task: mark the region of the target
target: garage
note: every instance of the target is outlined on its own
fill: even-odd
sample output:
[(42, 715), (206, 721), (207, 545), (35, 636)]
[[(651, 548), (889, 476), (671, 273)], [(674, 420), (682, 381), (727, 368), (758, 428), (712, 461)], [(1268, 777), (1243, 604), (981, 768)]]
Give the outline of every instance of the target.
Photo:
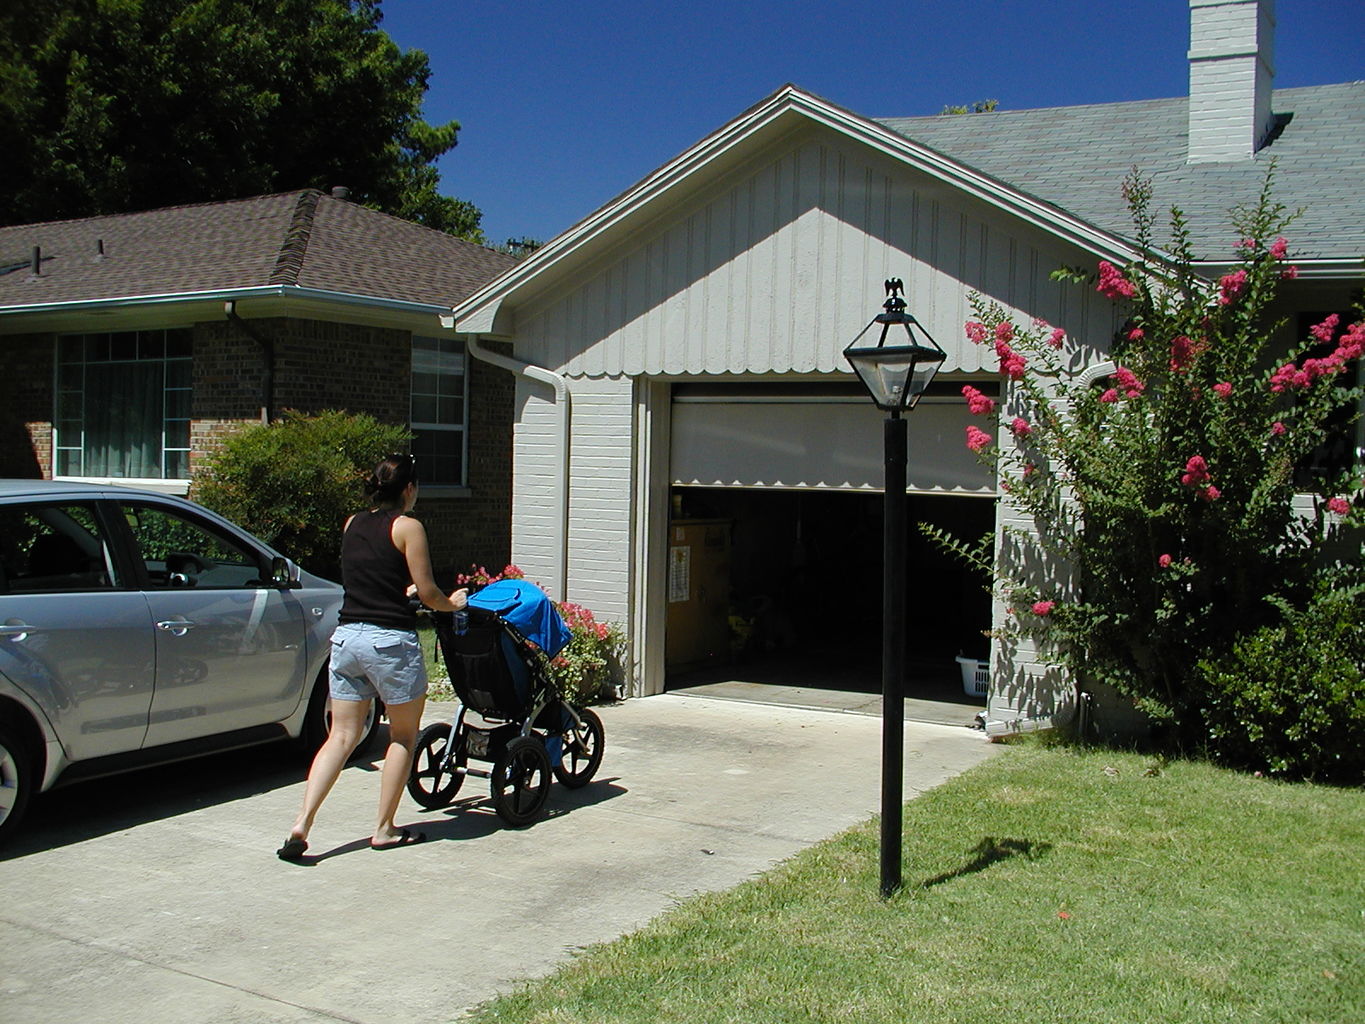
[[(766, 384), (682, 384), (673, 386), (667, 621), (665, 639), (666, 687), (691, 688), (721, 682), (795, 686), (860, 693), (880, 692), (883, 498), (881, 416), (856, 384), (834, 381)], [(986, 659), (992, 604), (983, 579), (925, 537), (918, 524), (929, 524), (971, 540), (995, 530), (992, 480), (961, 442), (969, 417), (960, 395), (961, 383), (944, 382), (910, 416), (907, 517), (907, 697), (984, 705), (964, 690), (958, 656)]]

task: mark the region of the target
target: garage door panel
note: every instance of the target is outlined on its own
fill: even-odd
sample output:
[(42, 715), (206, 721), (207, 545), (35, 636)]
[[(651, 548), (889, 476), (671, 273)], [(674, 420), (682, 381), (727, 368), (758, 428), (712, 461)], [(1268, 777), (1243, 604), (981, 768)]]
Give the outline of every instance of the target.
[[(673, 403), (671, 470), (674, 485), (877, 490), (883, 489), (883, 415), (869, 402), (688, 402)], [(965, 428), (972, 420), (962, 401), (940, 402), (925, 398), (908, 417), (909, 431), (907, 489), (993, 495), (993, 478), (965, 446)]]

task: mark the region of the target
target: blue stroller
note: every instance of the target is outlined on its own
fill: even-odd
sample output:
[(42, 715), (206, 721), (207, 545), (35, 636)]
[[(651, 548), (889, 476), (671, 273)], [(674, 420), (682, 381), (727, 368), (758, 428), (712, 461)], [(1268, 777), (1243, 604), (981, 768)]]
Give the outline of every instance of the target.
[[(450, 805), (468, 774), (489, 779), (495, 811), (510, 826), (526, 826), (536, 819), (547, 802), (551, 773), (564, 785), (574, 789), (589, 783), (602, 763), (604, 736), (601, 720), (591, 709), (575, 707), (564, 700), (549, 671), (550, 661), (569, 641), (570, 633), (546, 593), (524, 580), (504, 579), (489, 585), (468, 598), (467, 621), (457, 628), (456, 614), (432, 612), (438, 643), (459, 702), (452, 720), (427, 726), (419, 734), (407, 791), (426, 810)], [(471, 766), (470, 761), (491, 763), (491, 771)]]

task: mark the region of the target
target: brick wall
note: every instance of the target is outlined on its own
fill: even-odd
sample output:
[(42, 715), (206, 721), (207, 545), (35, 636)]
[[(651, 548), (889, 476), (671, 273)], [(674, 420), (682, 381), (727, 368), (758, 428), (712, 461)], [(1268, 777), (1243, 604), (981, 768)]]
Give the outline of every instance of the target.
[[(296, 318), (251, 320), (252, 331), (275, 344), (273, 409), (316, 413), (330, 408), (369, 414), (384, 422), (408, 424), (410, 383), (410, 333), (402, 330)], [(472, 562), (500, 567), (510, 560), (511, 469), (511, 427), (515, 382), (510, 372), (470, 359), (470, 385), (467, 496), (423, 496), (417, 513), (427, 526), (438, 580), (445, 584)], [(226, 433), (241, 425), (260, 422), (266, 368), (261, 345), (234, 323), (215, 320), (193, 325), (192, 473)], [(50, 334), (6, 338), (6, 373), (0, 376), (0, 406), (6, 411), (0, 426), (0, 476), (30, 478), (50, 475), (53, 360), (53, 340)]]
[(52, 452), (52, 428), (53, 340), (51, 335), (27, 335), (5, 338), (5, 371), (0, 376), (0, 406), (4, 411), (0, 429), (0, 477), (33, 479), (50, 476)]

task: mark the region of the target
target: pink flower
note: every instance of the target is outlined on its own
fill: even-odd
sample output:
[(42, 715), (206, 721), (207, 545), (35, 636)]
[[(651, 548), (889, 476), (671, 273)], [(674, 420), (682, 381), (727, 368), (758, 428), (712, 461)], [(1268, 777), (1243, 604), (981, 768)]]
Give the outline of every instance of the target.
[(1247, 272), (1244, 268), (1220, 278), (1220, 290), (1219, 305), (1230, 305), (1244, 289), (1247, 279)]
[(1013, 324), (1008, 321), (1002, 321), (996, 325), (995, 332), (995, 337), (998, 342), (1007, 343), (1013, 340), (1014, 334), (1014, 329)]
[(1365, 355), (1365, 321), (1361, 321), (1348, 327), (1338, 345), (1337, 353), (1346, 361), (1358, 359)]
[(1256, 248), (1256, 241), (1248, 236), (1234, 243), (1234, 248), (1250, 250)]
[(1123, 273), (1111, 263), (1101, 260), (1098, 264), (1099, 277), (1096, 290), (1100, 292), (1110, 299), (1131, 298), (1137, 293), (1134, 285), (1124, 277)]
[(969, 340), (976, 344), (980, 344), (986, 341), (989, 332), (985, 325), (978, 321), (967, 321), (964, 325), (965, 331)]
[(1055, 349), (1061, 349), (1065, 336), (1065, 331), (1059, 327), (1053, 329), (1048, 339), (1048, 344)]
[(1297, 266), (1292, 266), (1292, 265), (1285, 268), (1281, 271), (1280, 278), (1287, 280), (1295, 280), (1299, 275), (1299, 270)]
[(1199, 496), (1204, 500), (1208, 502), (1216, 501), (1221, 495), (1220, 490), (1211, 483), (1201, 491)]
[(966, 428), (966, 443), (968, 448), (974, 452), (979, 452), (991, 444), (991, 436), (973, 425)]
[(1277, 421), (1272, 424), (1271, 430), (1272, 436), (1279, 436), (1286, 433), (1287, 429), (1284, 423), (1280, 421)]
[(1172, 557), (1168, 554), (1161, 554), (1158, 559), (1158, 563), (1161, 568), (1168, 568), (1172, 563)]
[(969, 385), (964, 385), (961, 391), (967, 401), (969, 412), (973, 415), (987, 415), (994, 411), (995, 402), (977, 389)]
[(1346, 498), (1337, 496), (1330, 499), (1327, 503), (1328, 510), (1338, 515), (1344, 516), (1348, 514), (1351, 508), (1350, 503)]
[(1145, 389), (1145, 384), (1137, 378), (1131, 369), (1124, 367), (1119, 367), (1111, 376), (1129, 398), (1139, 397)]
[(1128, 339), (1132, 341), (1136, 341), (1140, 340), (1144, 337), (1145, 333), (1142, 328), (1134, 328), (1128, 332)]
[(1099, 399), (1099, 402), (1111, 404), (1119, 401), (1119, 395), (1116, 389), (1111, 388), (1102, 393)]
[(1023, 470), (1023, 478), (1028, 479), (1037, 475), (1040, 471), (1037, 465), (1033, 463), (1026, 463)]
[(1331, 314), (1322, 322), (1312, 327), (1309, 332), (1320, 342), (1326, 344), (1331, 343), (1341, 319), (1338, 314)]
[(1180, 478), (1181, 485), (1197, 487), (1207, 484), (1211, 478), (1206, 460), (1200, 455), (1193, 455), (1187, 461), (1184, 474)]
[(1011, 423), (1009, 428), (1014, 435), (1019, 438), (1025, 438), (1031, 435), (1033, 429), (1029, 423), (1022, 417), (1015, 417)]
[(1282, 236), (1278, 236), (1268, 249), (1269, 253), (1274, 259), (1279, 260), (1284, 259), (1287, 253), (1288, 241)]
[(1035, 615), (1042, 616), (1046, 616), (1050, 614), (1055, 607), (1055, 602), (1048, 600), (1044, 600), (1033, 603), (1032, 607), (1032, 611)]
[(1212, 390), (1220, 397), (1225, 399), (1229, 397), (1233, 389), (1233, 385), (1229, 382), (1223, 382), (1212, 385)]
[(1010, 357), (1002, 360), (1000, 370), (1013, 380), (1021, 380), (1025, 377), (1026, 361), (1022, 356), (1013, 352)]

